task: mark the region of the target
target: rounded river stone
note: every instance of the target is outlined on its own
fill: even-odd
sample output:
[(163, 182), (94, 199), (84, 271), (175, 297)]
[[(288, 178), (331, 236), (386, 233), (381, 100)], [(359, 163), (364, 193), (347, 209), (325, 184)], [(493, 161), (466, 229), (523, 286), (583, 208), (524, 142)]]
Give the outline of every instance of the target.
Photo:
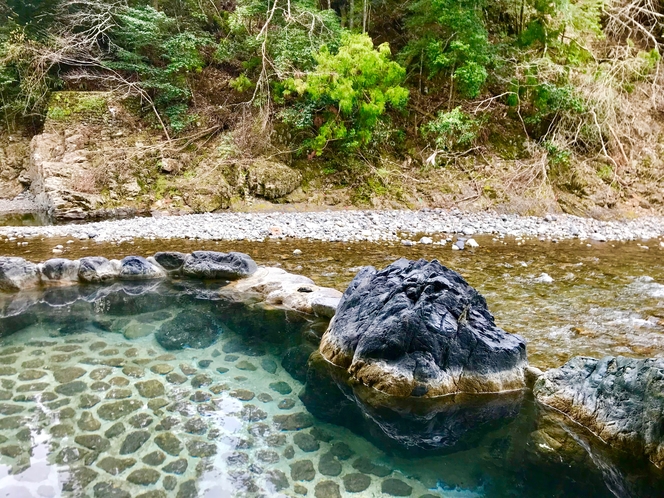
[(68, 383), (62, 384), (58, 386), (54, 389), (56, 393), (66, 396), (73, 396), (81, 393), (87, 389), (87, 384), (82, 381), (74, 381)]
[(112, 475), (117, 475), (123, 472), (127, 469), (136, 464), (136, 460), (132, 458), (124, 458), (106, 457), (97, 463), (97, 466)]
[(45, 376), (46, 372), (39, 370), (33, 370), (29, 369), (27, 370), (22, 370), (18, 377), (18, 380), (23, 381), (30, 381), (39, 379)]
[(365, 474), (359, 473), (352, 473), (344, 476), (343, 479), (344, 487), (347, 492), (354, 493), (358, 493), (366, 490), (370, 486), (371, 482), (371, 478)]
[(338, 484), (334, 482), (329, 480), (324, 480), (326, 481), (321, 481), (316, 484), (314, 491), (315, 498), (341, 498)]
[(161, 476), (160, 472), (154, 469), (146, 468), (142, 468), (134, 471), (125, 478), (130, 482), (134, 484), (146, 486), (154, 484), (158, 481)]
[(270, 384), (269, 385), (270, 389), (282, 395), (286, 395), (291, 393), (292, 392), (292, 388), (291, 387), (288, 383), (281, 381), (277, 382), (274, 382)]
[(160, 364), (153, 365), (150, 369), (153, 373), (157, 374), (162, 375), (168, 374), (174, 370), (174, 368), (172, 365), (164, 363), (160, 363)]
[(97, 431), (101, 427), (101, 423), (96, 419), (94, 417), (90, 411), (84, 411), (81, 416), (77, 423), (78, 427), (82, 430), (87, 431)]
[(293, 442), (304, 452), (312, 452), (320, 450), (320, 444), (314, 437), (307, 433), (303, 432), (297, 432), (293, 438)]
[(300, 460), (290, 464), (291, 474), (291, 478), (296, 481), (310, 481), (314, 479), (316, 474), (313, 464), (312, 460)]
[(177, 474), (179, 475), (184, 474), (188, 467), (188, 463), (186, 459), (180, 459), (173, 461), (163, 467), (161, 471), (172, 474)]
[(132, 399), (102, 404), (98, 409), (97, 413), (99, 417), (105, 420), (114, 421), (127, 415), (141, 408), (142, 406), (142, 402)]
[(328, 476), (336, 476), (340, 475), (342, 470), (342, 466), (337, 460), (332, 453), (328, 451), (322, 455), (319, 460), (319, 464), (318, 469), (321, 474)]
[(314, 420), (313, 416), (311, 414), (304, 412), (297, 412), (297, 413), (286, 415), (275, 415), (273, 419), (277, 427), (282, 430), (291, 431), (295, 431), (307, 428), (313, 426)]
[[(59, 369), (54, 371), (53, 375), (56, 381), (61, 384), (65, 384), (73, 381), (83, 376), (87, 372), (82, 368), (74, 366)], [(92, 379), (92, 372), (90, 376)], [(93, 379), (96, 380), (102, 380), (100, 379)]]
[(120, 449), (120, 454), (131, 454), (137, 451), (144, 443), (150, 439), (150, 431), (140, 430), (129, 433), (124, 440)]
[(155, 379), (139, 382), (138, 381), (135, 385), (140, 395), (146, 398), (154, 398), (159, 397), (165, 394), (165, 390), (163, 384), (159, 381)]
[(181, 442), (175, 435), (170, 432), (165, 432), (158, 435), (154, 438), (155, 443), (164, 451), (169, 454), (174, 456), (178, 456), (181, 451), (182, 451), (183, 447)]
[(148, 465), (154, 466), (158, 466), (162, 464), (166, 460), (166, 456), (161, 450), (156, 450), (146, 455), (142, 458), (142, 462)]
[(93, 489), (95, 498), (131, 498), (131, 494), (119, 487), (113, 484), (104, 482), (100, 482), (95, 484)]
[(125, 432), (125, 428), (122, 422), (117, 422), (104, 432), (105, 437), (110, 438), (116, 437), (124, 433)]
[(381, 484), (381, 491), (385, 494), (393, 496), (410, 496), (412, 493), (412, 487), (406, 483), (398, 479), (390, 478), (384, 480)]

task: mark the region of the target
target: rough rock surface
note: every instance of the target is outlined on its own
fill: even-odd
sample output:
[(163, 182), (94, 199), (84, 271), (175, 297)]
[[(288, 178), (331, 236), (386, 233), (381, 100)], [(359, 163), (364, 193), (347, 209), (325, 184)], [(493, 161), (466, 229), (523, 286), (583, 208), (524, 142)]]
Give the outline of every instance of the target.
[(78, 274), (80, 266), (80, 262), (77, 260), (72, 260), (61, 258), (55, 258), (46, 261), (40, 266), (42, 281), (46, 283), (72, 283), (78, 281)]
[(27, 261), (21, 258), (11, 257), (0, 257), (0, 291), (13, 292), (23, 289), (39, 285), (40, 280), (38, 267), (33, 263)]
[(138, 256), (128, 256), (121, 260), (121, 266), (119, 276), (120, 279), (125, 280), (139, 280), (159, 278), (163, 278), (166, 274), (161, 269), (142, 257)]
[(109, 260), (103, 257), (95, 256), (93, 257), (85, 257), (80, 259), (80, 264), (78, 274), (79, 278), (82, 282), (93, 283), (97, 283), (117, 278), (120, 272), (119, 263), (115, 260)]
[(587, 357), (575, 357), (560, 368), (547, 371), (536, 381), (534, 393), (537, 400), (566, 414), (575, 421), (591, 430), (614, 448), (624, 450), (634, 455), (643, 454), (658, 467), (664, 466), (664, 374), (664, 359), (637, 359), (609, 356), (599, 360)]
[(347, 370), (356, 380), (385, 393), (397, 396), (437, 396), (455, 393), (489, 393), (525, 388), (524, 368), (527, 364), (525, 341), (519, 336), (506, 333), (496, 326), (483, 297), (457, 273), (444, 267), (437, 261), (410, 261), (401, 259), (381, 271), (369, 266), (361, 270), (344, 293), (337, 312), (321, 342), (320, 351), (328, 361)]
[(184, 310), (175, 317), (161, 325), (160, 329), (155, 334), (155, 338), (160, 345), (168, 350), (176, 350), (186, 348), (205, 348), (217, 341), (223, 331), (212, 314), (208, 313), (193, 312), (189, 310)]
[(195, 251), (186, 258), (183, 267), (183, 272), (185, 276), (207, 279), (221, 279), (234, 280), (246, 277), (255, 273), (257, 269), (257, 265), (248, 255), (237, 252), (223, 253), (208, 251)]
[(319, 287), (310, 279), (304, 276), (291, 274), (280, 268), (268, 267), (258, 269), (253, 275), (237, 281), (222, 289), (222, 294), (235, 293), (257, 293), (270, 305), (281, 305), (308, 314), (315, 314), (328, 318), (334, 315), (342, 294), (335, 289)]
[(269, 199), (276, 199), (291, 193), (299, 187), (302, 181), (302, 177), (299, 172), (281, 163), (264, 160), (258, 160), (251, 165), (248, 169), (247, 176), (247, 184), (250, 191), (256, 195)]

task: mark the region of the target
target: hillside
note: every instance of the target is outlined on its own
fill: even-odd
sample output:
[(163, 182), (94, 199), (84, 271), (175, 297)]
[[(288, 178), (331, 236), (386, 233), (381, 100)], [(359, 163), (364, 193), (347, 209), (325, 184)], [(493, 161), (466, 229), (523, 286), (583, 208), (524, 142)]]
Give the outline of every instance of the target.
[(664, 8), (658, 0), (505, 1), (499, 2), (435, 0), (342, 2), (225, 0), (166, 0), (101, 2), (97, 0), (45, 0), (28, 3), (2, 0), (0, 10), (0, 199), (11, 199), (29, 187), (40, 206), (68, 219), (144, 211), (175, 213), (242, 210), (344, 208), (350, 206), (397, 207), (444, 207), (535, 214), (560, 211), (599, 219), (664, 213), (664, 72), (661, 60)]

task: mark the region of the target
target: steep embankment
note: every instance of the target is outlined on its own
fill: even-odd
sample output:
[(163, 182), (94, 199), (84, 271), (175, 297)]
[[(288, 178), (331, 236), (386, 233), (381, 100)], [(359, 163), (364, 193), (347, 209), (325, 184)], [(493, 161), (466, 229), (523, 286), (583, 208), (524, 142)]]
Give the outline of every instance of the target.
[[(157, 129), (135, 115), (132, 101), (121, 101), (104, 92), (54, 92), (42, 133), (31, 137), (26, 133), (2, 137), (0, 144), (0, 212), (45, 210), (58, 220), (91, 219), (146, 213), (165, 214), (203, 213), (227, 209), (248, 211), (345, 209), (349, 207), (400, 208), (448, 208), (456, 205), (467, 211), (493, 209), (501, 213), (540, 214), (561, 212), (604, 219), (664, 214), (664, 163), (659, 156), (664, 145), (654, 142), (642, 148), (642, 157), (624, 163), (619, 175), (598, 162), (577, 162), (563, 171), (546, 168), (547, 157), (540, 152), (528, 151), (517, 131), (500, 128), (499, 120), (486, 126), (489, 146), (479, 154), (462, 157), (444, 167), (422, 166), (422, 160), (383, 158), (380, 168), (352, 157), (344, 166), (319, 159), (293, 159), (290, 154), (242, 156), (235, 155), (240, 130), (201, 132), (194, 139), (166, 142)], [(657, 136), (663, 125), (647, 112), (645, 136)]]

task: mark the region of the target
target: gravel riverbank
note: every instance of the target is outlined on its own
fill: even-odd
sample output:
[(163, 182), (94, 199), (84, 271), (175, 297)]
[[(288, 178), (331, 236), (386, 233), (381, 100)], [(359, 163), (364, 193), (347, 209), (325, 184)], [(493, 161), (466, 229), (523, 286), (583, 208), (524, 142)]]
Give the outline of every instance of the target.
[(662, 238), (664, 234), (664, 218), (658, 217), (641, 218), (627, 221), (602, 221), (566, 215), (550, 215), (544, 218), (503, 215), (488, 212), (476, 213), (464, 213), (458, 210), (436, 210), (415, 211), (336, 211), (295, 213), (227, 213), (191, 215), (175, 217), (137, 218), (72, 225), (28, 227), (0, 227), (0, 238), (9, 239), (37, 237), (67, 237), (105, 242), (122, 241), (136, 238), (155, 239), (243, 240), (260, 241), (270, 237), (298, 238), (322, 241), (356, 241), (418, 243), (443, 243), (456, 237), (466, 238), (476, 235), (484, 235), (542, 238), (556, 240), (575, 238), (599, 241), (646, 240)]

